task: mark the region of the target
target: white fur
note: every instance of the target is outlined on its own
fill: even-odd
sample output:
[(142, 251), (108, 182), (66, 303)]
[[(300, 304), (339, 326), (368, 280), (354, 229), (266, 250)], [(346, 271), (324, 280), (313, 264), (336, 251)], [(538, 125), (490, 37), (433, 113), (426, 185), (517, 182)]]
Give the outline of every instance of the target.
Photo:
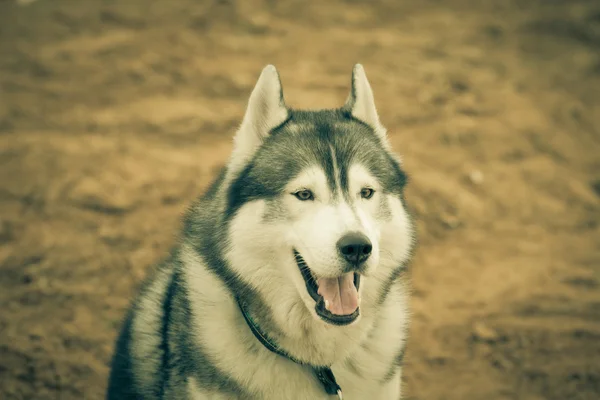
[[(216, 366), (246, 387), (260, 399), (331, 399), (311, 375), (311, 371), (271, 352), (262, 346), (248, 330), (235, 302), (231, 298), (222, 282), (206, 269), (199, 257), (194, 254), (192, 250), (184, 248), (183, 257), (186, 276), (191, 288), (191, 307), (194, 318), (194, 330), (201, 346), (208, 351)], [(332, 341), (327, 346), (335, 347), (338, 343), (349, 348), (333, 364), (332, 369), (344, 393), (344, 399), (355, 400), (368, 398), (385, 400), (400, 398), (400, 372), (386, 384), (380, 384), (381, 378), (387, 371), (396, 353), (389, 349), (398, 348), (404, 341), (407, 318), (404, 312), (406, 305), (406, 291), (397, 290), (390, 294), (380, 311), (377, 328), (366, 349), (359, 345), (366, 341), (366, 325), (361, 326), (361, 333), (351, 340)], [(205, 391), (191, 378), (188, 382), (188, 390), (193, 399), (229, 399), (230, 397)], [(332, 333), (326, 340), (344, 335), (344, 328), (331, 327)], [(348, 366), (348, 361), (359, 368), (362, 378), (358, 377)], [(274, 306), (276, 316), (279, 310)]]
[(373, 93), (362, 64), (356, 64), (353, 69), (352, 80), (353, 93), (351, 93), (346, 103), (351, 105), (351, 114), (356, 118), (373, 128), (375, 132), (381, 138), (384, 145), (389, 149), (389, 146), (385, 128), (381, 123), (376, 108)]
[[(341, 194), (334, 149), (331, 148), (338, 196), (329, 189), (324, 171), (315, 166), (303, 170), (289, 184), (276, 205), (281, 212), (274, 218), (268, 217), (270, 205), (264, 199), (246, 203), (236, 213), (229, 226), (226, 261), (238, 276), (254, 288), (270, 308), (275, 322), (283, 334), (277, 343), (299, 359), (314, 365), (331, 365), (346, 400), (371, 399), (400, 399), (400, 370), (386, 384), (381, 383), (404, 341), (408, 317), (406, 288), (396, 283), (382, 305), (378, 304), (382, 287), (396, 268), (408, 259), (413, 238), (411, 224), (399, 197), (384, 194), (376, 178), (361, 164), (353, 164), (348, 171), (351, 198), (348, 203)], [(331, 399), (312, 375), (311, 371), (269, 351), (259, 343), (247, 327), (237, 305), (223, 282), (207, 269), (200, 257), (184, 245), (183, 252), (184, 274), (189, 284), (194, 333), (201, 347), (206, 350), (217, 367), (237, 381), (259, 399)], [(371, 240), (373, 247), (366, 274), (361, 279), (361, 317), (350, 325), (339, 327), (324, 322), (314, 311), (315, 301), (309, 296), (293, 255), (293, 248), (300, 252), (313, 272), (320, 276), (338, 276), (343, 266), (335, 243), (349, 231), (361, 231)], [(262, 143), (269, 131), (287, 118), (287, 110), (281, 100), (281, 88), (275, 67), (266, 67), (252, 94), (244, 120), (236, 136), (234, 151), (227, 170), (231, 179), (245, 165)], [(362, 66), (356, 65), (353, 75), (352, 115), (373, 127), (388, 147), (385, 130), (379, 121), (371, 90)], [(190, 378), (187, 388), (194, 399), (224, 399), (229, 397), (209, 394)], [(315, 196), (313, 201), (300, 201), (292, 193), (309, 188)], [(373, 188), (376, 192), (371, 199), (363, 199), (359, 194), (363, 187)], [(383, 217), (380, 209), (382, 202), (387, 202), (390, 214)]]
[(188, 395), (191, 400), (235, 400), (234, 396), (221, 393), (211, 392), (202, 389), (194, 377), (189, 377), (187, 383), (187, 389)]
[(268, 65), (263, 70), (250, 97), (244, 118), (240, 127), (234, 138), (234, 146), (228, 170), (230, 174), (235, 174), (252, 156), (272, 129), (284, 122), (288, 116), (288, 111), (282, 99), (282, 90), (277, 69), (272, 65)]
[[(396, 290), (388, 298), (386, 304), (375, 314), (379, 290), (392, 270), (408, 257), (411, 238), (411, 227), (399, 199), (389, 196), (392, 218), (386, 222), (376, 220), (379, 191), (371, 200), (360, 199), (359, 192), (363, 185), (379, 190), (376, 180), (360, 164), (350, 168), (351, 189), (357, 193), (354, 206), (358, 212), (358, 220), (348, 204), (334, 197), (328, 188), (324, 172), (317, 168), (309, 168), (291, 182), (283, 204), (290, 219), (270, 221), (264, 218), (267, 206), (265, 201), (255, 201), (242, 206), (230, 226), (230, 247), (225, 257), (236, 273), (257, 290), (272, 310), (275, 321), (285, 335), (278, 343), (300, 359), (315, 364), (332, 364), (347, 399), (373, 398), (378, 399), (398, 398), (399, 376), (383, 387), (379, 381), (392, 362), (395, 352), (404, 339), (406, 320), (405, 292)], [(201, 265), (201, 261), (189, 251), (186, 261), (191, 286), (200, 288), (197, 298), (192, 294), (192, 306), (202, 347), (209, 349), (218, 366), (244, 384), (263, 394), (265, 399), (311, 399), (326, 398), (320, 385), (308, 386), (306, 372), (293, 363), (266, 350), (247, 329), (236, 305), (221, 282)], [(336, 273), (334, 266), (338, 264), (335, 243), (344, 232), (357, 229), (364, 231), (373, 243), (372, 267), (370, 276), (363, 277), (361, 288), (361, 317), (350, 326), (336, 327), (325, 323), (314, 313), (314, 301), (308, 294), (292, 255), (293, 246), (303, 251), (309, 265), (317, 273)], [(300, 188), (309, 188), (315, 192), (315, 201), (300, 201), (290, 193)], [(364, 379), (358, 378), (345, 364), (350, 358), (359, 366)], [(375, 338), (368, 339), (368, 351), (359, 346), (376, 322)], [(255, 359), (250, 365), (239, 361), (247, 356)], [(261, 365), (259, 371), (252, 365)]]

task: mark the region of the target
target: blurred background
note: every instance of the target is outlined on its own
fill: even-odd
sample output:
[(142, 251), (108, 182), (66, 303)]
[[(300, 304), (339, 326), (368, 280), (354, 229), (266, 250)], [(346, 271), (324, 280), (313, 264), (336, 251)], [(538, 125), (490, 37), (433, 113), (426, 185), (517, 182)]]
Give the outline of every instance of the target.
[(242, 117), (248, 97), (262, 67), (271, 62), (279, 68), (288, 105), (299, 108), (339, 107), (348, 94), (352, 65), (362, 62), (373, 87), (380, 115), (412, 178), (406, 197), (418, 220), (420, 243), (413, 265), (412, 323), (404, 373), (406, 398), (416, 400), (600, 399), (600, 2), (589, 0), (376, 0), (372, 1), (178, 0), (0, 0), (0, 399), (102, 399), (114, 338), (131, 296), (149, 265), (161, 258), (173, 243), (185, 206), (203, 191), (230, 154), (232, 136)]

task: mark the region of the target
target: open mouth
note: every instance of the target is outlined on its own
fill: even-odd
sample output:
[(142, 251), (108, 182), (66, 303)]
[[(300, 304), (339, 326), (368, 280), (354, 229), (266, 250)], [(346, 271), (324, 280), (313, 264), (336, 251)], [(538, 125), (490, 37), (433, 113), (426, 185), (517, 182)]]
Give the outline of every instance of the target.
[(306, 285), (307, 290), (309, 294), (316, 302), (315, 311), (324, 321), (334, 325), (348, 325), (357, 319), (359, 315), (359, 303), (358, 290), (360, 286), (360, 275), (354, 272), (350, 272), (334, 278), (316, 278), (301, 255), (294, 249), (294, 256)]

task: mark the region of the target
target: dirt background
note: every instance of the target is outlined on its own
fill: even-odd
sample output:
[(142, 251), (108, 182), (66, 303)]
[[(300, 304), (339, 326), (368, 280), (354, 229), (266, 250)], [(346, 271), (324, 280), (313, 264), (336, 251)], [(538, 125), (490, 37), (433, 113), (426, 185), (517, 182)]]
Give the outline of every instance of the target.
[(418, 219), (421, 243), (413, 267), (413, 321), (404, 374), (407, 399), (452, 399), (600, 399), (600, 2), (569, 0), (326, 1), (193, 1), (0, 0), (0, 399), (102, 399), (114, 339), (126, 306), (148, 265), (161, 258), (173, 243), (183, 209), (204, 190), (229, 153), (232, 135), (243, 114), (248, 96), (262, 66), (273, 62), (280, 70), (288, 104), (295, 107), (338, 107), (346, 98), (352, 64), (362, 62), (373, 86), (381, 116), (413, 179), (406, 196)]

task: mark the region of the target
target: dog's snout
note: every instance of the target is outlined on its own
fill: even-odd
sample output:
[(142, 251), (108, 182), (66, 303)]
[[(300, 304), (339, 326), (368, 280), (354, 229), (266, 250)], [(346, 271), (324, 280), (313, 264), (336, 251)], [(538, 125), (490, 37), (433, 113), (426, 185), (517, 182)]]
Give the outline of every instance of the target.
[(346, 259), (349, 262), (355, 264), (359, 264), (367, 260), (371, 254), (372, 248), (371, 242), (367, 236), (359, 232), (352, 232), (345, 235), (338, 241), (337, 245), (342, 257)]

